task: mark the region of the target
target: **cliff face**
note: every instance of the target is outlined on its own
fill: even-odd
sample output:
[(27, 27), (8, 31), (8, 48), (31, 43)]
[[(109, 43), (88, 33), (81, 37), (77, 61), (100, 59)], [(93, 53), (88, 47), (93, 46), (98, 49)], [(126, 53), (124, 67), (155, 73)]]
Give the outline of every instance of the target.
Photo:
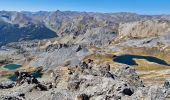
[(166, 32), (170, 31), (170, 22), (166, 20), (148, 20), (144, 21), (141, 21), (133, 22), (122, 24), (120, 24), (118, 31), (119, 29), (119, 36), (122, 37), (140, 38), (144, 38), (149, 37), (159, 36), (165, 33)]

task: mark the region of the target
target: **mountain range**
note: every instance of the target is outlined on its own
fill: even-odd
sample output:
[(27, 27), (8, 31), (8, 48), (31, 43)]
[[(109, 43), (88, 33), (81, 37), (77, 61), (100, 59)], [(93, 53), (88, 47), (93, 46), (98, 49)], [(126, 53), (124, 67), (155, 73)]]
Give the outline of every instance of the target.
[[(102, 35), (111, 39), (114, 37), (119, 35), (127, 37), (145, 37), (157, 35), (162, 32), (166, 32), (169, 25), (170, 15), (141, 15), (134, 13), (121, 12), (119, 13), (101, 13), (85, 12), (63, 11), (54, 11), (49, 12), (45, 11), (34, 12), (30, 12), (22, 11), (24, 12), (8, 11), (0, 11), (0, 44), (3, 45), (8, 43), (28, 40), (41, 39), (46, 39), (51, 38), (62, 37), (68, 35), (73, 37), (74, 38), (78, 37), (80, 39), (84, 38), (86, 39), (82, 41), (88, 42), (89, 38), (93, 43), (96, 42), (91, 40), (94, 40), (99, 41), (104, 38), (99, 37)], [(150, 28), (151, 29), (154, 25), (158, 25), (158, 27), (165, 27), (160, 29), (150, 30), (149, 29), (143, 33), (144, 35), (140, 33), (136, 34), (136, 31), (141, 30), (139, 29), (147, 27), (148, 23)], [(127, 28), (127, 24), (131, 24), (131, 26)], [(148, 36), (147, 31), (151, 31), (149, 35)]]
[(169, 82), (170, 73), (170, 15), (141, 15), (134, 13), (123, 12), (117, 13), (101, 13), (87, 12), (65, 11), (61, 11), (49, 11), (30, 12), (24, 11), (20, 12), (12, 11), (0, 11), (0, 90), (0, 99), (3, 100), (78, 100), (155, 100), (164, 100), (170, 98), (170, 80)]

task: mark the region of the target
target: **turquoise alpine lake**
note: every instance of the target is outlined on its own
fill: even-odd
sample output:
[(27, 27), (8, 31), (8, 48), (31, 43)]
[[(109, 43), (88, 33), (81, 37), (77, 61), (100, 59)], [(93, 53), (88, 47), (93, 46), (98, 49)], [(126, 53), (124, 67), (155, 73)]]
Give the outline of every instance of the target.
[(19, 68), (23, 65), (13, 64), (8, 64), (3, 67), (9, 70), (14, 70)]

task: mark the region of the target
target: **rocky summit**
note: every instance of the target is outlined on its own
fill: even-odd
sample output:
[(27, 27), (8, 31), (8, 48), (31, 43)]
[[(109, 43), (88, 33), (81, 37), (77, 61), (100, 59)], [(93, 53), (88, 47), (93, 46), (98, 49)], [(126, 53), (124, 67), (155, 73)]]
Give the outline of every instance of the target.
[(123, 12), (117, 13), (101, 13), (87, 12), (65, 11), (61, 11), (47, 11), (31, 12), (23, 11), (19, 12), (15, 11), (0, 11), (0, 100), (168, 100), (170, 97), (170, 40), (170, 15), (141, 15), (134, 13)]
[(37, 79), (33, 76), (29, 75), (29, 73), (23, 72), (16, 72), (17, 80), (16, 82), (6, 81), (1, 83), (0, 86), (1, 91), (0, 92), (0, 98), (6, 100), (25, 100), (23, 99), (32, 100), (61, 100), (65, 99), (72, 100), (122, 100), (120, 99), (127, 100), (142, 100), (140, 99), (149, 100), (153, 99), (158, 100), (163, 100), (167, 97), (169, 96), (169, 82), (165, 82), (165, 86), (148, 86), (144, 85), (142, 81), (137, 74), (135, 70), (136, 69), (130, 68), (132, 66), (124, 66), (120, 69), (115, 71), (111, 67), (110, 69), (110, 65), (97, 65), (90, 63), (87, 64), (84, 62), (78, 66), (74, 67), (59, 67), (54, 69), (56, 70), (51, 72), (51, 75), (41, 79)]

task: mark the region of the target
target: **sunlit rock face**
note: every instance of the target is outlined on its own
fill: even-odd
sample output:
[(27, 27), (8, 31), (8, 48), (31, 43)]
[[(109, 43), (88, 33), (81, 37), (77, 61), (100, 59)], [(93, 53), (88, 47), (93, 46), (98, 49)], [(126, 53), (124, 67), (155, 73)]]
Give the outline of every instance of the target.
[(166, 20), (147, 20), (145, 21), (141, 21), (133, 22), (122, 24), (120, 24), (119, 29), (119, 36), (122, 37), (140, 38), (144, 38), (149, 37), (159, 36), (165, 33), (166, 32), (170, 31), (170, 22)]

